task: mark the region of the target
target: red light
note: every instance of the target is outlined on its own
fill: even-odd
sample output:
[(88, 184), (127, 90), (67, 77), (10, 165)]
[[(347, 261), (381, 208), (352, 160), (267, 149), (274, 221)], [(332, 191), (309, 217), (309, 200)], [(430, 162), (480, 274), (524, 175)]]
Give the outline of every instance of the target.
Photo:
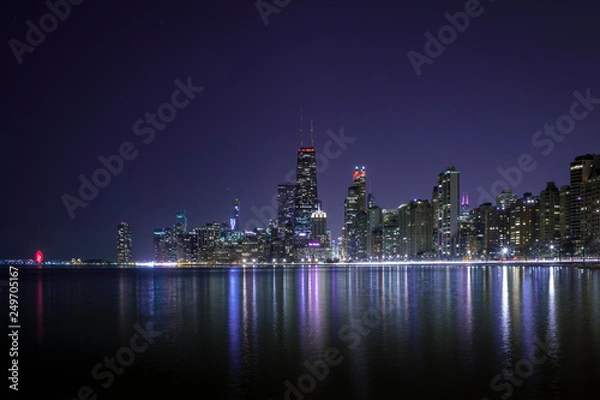
[(42, 263), (43, 261), (43, 254), (42, 252), (38, 250), (35, 254), (35, 259), (37, 263)]
[(300, 148), (300, 151), (304, 153), (310, 153), (315, 152), (315, 149), (313, 148)]

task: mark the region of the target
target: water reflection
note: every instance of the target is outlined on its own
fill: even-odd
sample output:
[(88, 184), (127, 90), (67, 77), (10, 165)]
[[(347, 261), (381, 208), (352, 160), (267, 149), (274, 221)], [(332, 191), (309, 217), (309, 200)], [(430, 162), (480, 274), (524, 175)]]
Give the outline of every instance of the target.
[[(144, 368), (168, 375), (167, 382), (200, 385), (213, 397), (226, 397), (227, 393), (250, 394), (267, 398), (283, 398), (285, 380), (292, 382), (307, 371), (303, 363), (319, 361), (330, 346), (339, 349), (344, 362), (330, 370), (329, 378), (319, 382), (313, 398), (353, 398), (382, 397), (382, 388), (400, 385), (408, 398), (466, 394), (482, 397), (489, 393), (490, 378), (524, 358), (537, 346), (536, 337), (547, 342), (553, 363), (538, 368), (530, 383), (560, 388), (558, 378), (581, 383), (600, 355), (600, 271), (580, 271), (562, 267), (372, 266), (314, 266), (200, 269), (108, 269), (93, 273), (74, 270), (63, 273), (42, 270), (30, 280), (23, 274), (24, 293), (34, 293), (30, 307), (24, 302), (25, 317), (35, 321), (35, 332), (31, 339), (39, 349), (63, 344), (64, 324), (75, 316), (86, 317), (76, 328), (79, 341), (107, 340), (107, 350), (117, 349), (129, 340), (134, 322), (148, 322), (168, 333), (145, 355)], [(362, 319), (365, 312), (376, 310), (382, 318), (369, 328)], [(339, 333), (344, 325), (352, 327), (347, 336)], [(98, 362), (95, 357), (84, 368)], [(86, 347), (73, 352), (85, 352)]]

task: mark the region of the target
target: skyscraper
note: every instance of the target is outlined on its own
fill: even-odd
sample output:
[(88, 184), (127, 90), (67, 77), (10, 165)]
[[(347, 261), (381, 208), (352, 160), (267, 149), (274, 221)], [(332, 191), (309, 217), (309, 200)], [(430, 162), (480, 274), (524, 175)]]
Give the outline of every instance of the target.
[(373, 195), (370, 192), (367, 199), (368, 206), (367, 231), (367, 256), (372, 259), (379, 259), (382, 255), (382, 217), (381, 208), (377, 206)]
[(353, 260), (363, 260), (367, 258), (367, 216), (366, 173), (364, 165), (360, 170), (357, 166), (353, 173), (353, 185), (348, 188), (348, 195), (344, 203), (344, 217), (346, 232), (347, 257)]
[(313, 141), (313, 129), (311, 124), (311, 144), (308, 148), (303, 146), (302, 127), (301, 130), (301, 146), (298, 151), (297, 158), (296, 181), (294, 230), (297, 238), (301, 239), (298, 243), (305, 244), (311, 233), (311, 223), (310, 219), (313, 212), (317, 211), (318, 203), (317, 180), (317, 172), (316, 153)]
[(595, 164), (582, 193), (581, 228), (582, 247), (584, 247), (584, 252), (588, 255), (598, 255), (600, 252), (600, 164)]
[(456, 258), (458, 255), (458, 219), (460, 211), (460, 173), (454, 166), (449, 167), (438, 175), (437, 201), (438, 217), (438, 239), (437, 241), (439, 257), (446, 259), (449, 258)]
[(187, 232), (187, 219), (185, 214), (185, 210), (181, 210), (176, 213), (176, 221), (174, 227), (175, 234), (178, 235)]
[(560, 188), (559, 196), (560, 208), (561, 211), (560, 216), (560, 228), (561, 234), (560, 245), (560, 249), (567, 251), (571, 243), (570, 230), (570, 204), (571, 200), (570, 191), (570, 187), (567, 185), (565, 185)]
[(426, 200), (419, 200), (415, 199), (409, 203), (407, 207), (408, 215), (407, 249), (405, 253), (409, 259), (414, 259), (422, 257), (425, 253), (431, 251), (433, 247), (432, 205)]
[(154, 238), (154, 258), (155, 262), (166, 262), (173, 261), (172, 256), (171, 258), (173, 245), (172, 240), (172, 232), (171, 228), (165, 228), (161, 229), (155, 229), (153, 234)]
[(296, 185), (291, 183), (278, 184), (277, 200), (278, 208), (277, 226), (278, 228), (278, 237), (283, 240), (285, 237), (293, 238), (295, 217), (295, 201)]
[(234, 197), (233, 202), (233, 213), (231, 218), (230, 219), (230, 227), (231, 231), (239, 231), (240, 229), (239, 217), (240, 207), (240, 203), (238, 199)]
[(387, 260), (395, 258), (399, 255), (400, 247), (400, 224), (399, 209), (382, 209), (382, 257)]
[(554, 247), (558, 248), (561, 238), (560, 219), (561, 215), (560, 202), (560, 192), (554, 182), (548, 182), (545, 190), (540, 193), (540, 212), (539, 216), (540, 246), (542, 253), (553, 253)]
[(132, 261), (132, 241), (131, 228), (129, 224), (125, 222), (120, 222), (117, 227), (117, 263), (127, 263)]
[(576, 250), (581, 249), (584, 241), (581, 230), (582, 222), (582, 211), (584, 207), (584, 200), (585, 185), (587, 185), (588, 181), (594, 170), (600, 166), (600, 155), (589, 154), (578, 156), (570, 165), (570, 238), (574, 245)]
[(358, 187), (354, 185), (348, 188), (348, 194), (344, 201), (344, 227), (343, 231), (344, 235), (344, 254), (346, 259), (356, 260), (357, 256), (357, 222), (359, 210), (358, 199)]
[(539, 254), (539, 197), (534, 196), (530, 193), (525, 193), (523, 197), (511, 205), (510, 210), (510, 243), (515, 246), (522, 256), (535, 256)]
[(185, 214), (185, 210), (181, 210), (176, 213), (176, 221), (174, 225), (173, 232), (173, 237), (174, 247), (176, 255), (177, 261), (185, 261), (185, 244), (184, 246), (185, 235), (187, 232), (187, 219)]

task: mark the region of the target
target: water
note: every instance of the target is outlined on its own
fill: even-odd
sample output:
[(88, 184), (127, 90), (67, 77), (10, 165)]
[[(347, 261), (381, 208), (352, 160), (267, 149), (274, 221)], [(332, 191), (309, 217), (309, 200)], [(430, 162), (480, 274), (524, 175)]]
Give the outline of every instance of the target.
[[(390, 399), (478, 399), (525, 398), (548, 399), (590, 398), (586, 393), (598, 392), (600, 371), (600, 271), (555, 267), (380, 266), (366, 267), (310, 267), (214, 268), (210, 269), (20, 268), (20, 395), (42, 391), (42, 398), (75, 399), (85, 385), (100, 399), (185, 398), (211, 399), (242, 398), (277, 399), (288, 399)], [(118, 355), (126, 367), (116, 366), (119, 374), (102, 365), (104, 358)], [(136, 324), (156, 335), (151, 344), (136, 334)]]

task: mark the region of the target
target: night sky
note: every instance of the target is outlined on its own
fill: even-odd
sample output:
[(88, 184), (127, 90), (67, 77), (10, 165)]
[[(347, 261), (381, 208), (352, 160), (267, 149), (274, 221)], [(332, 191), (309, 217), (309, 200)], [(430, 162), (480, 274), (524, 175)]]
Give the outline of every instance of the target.
[[(482, 1), (477, 17), (417, 76), (406, 54), (411, 50), (425, 55), (426, 31), (436, 36), (440, 28), (449, 23), (444, 14), (465, 11), (465, 1), (293, 1), (269, 16), (266, 27), (253, 1), (86, 1), (71, 8), (71, 14), (18, 62), (10, 45), (11, 38), (25, 43), (28, 19), (38, 26), (40, 18), (50, 11), (42, 1), (3, 1), (2, 22), (3, 53), (2, 164), (5, 191), (2, 203), (0, 258), (30, 258), (40, 248), (48, 259), (93, 258), (116, 259), (116, 225), (122, 220), (132, 224), (134, 260), (152, 259), (152, 229), (173, 224), (177, 209), (186, 209), (189, 228), (230, 218), (232, 194), (240, 198), (242, 227), (259, 218), (251, 211), (269, 205), (278, 185), (295, 165), (298, 142), (299, 108), (305, 108), (305, 121), (314, 120), (316, 150), (322, 153), (331, 131), (355, 140), (319, 170), (319, 192), (334, 238), (341, 233), (344, 201), (355, 165), (366, 166), (368, 183), (381, 207), (396, 207), (415, 198), (429, 199), (438, 174), (452, 164), (461, 172), (462, 191), (469, 192), (472, 207), (479, 204), (479, 186), (488, 190), (500, 176), (496, 169), (517, 166), (520, 154), (529, 153), (537, 166), (512, 187), (517, 194), (529, 191), (539, 194), (548, 180), (567, 185), (569, 163), (576, 155), (600, 152), (600, 104), (558, 143), (534, 146), (534, 133), (570, 111), (576, 90), (600, 98), (600, 26), (596, 1)], [(137, 155), (90, 201), (71, 218), (61, 198), (66, 193), (78, 197), (79, 175), (89, 177), (102, 165), (97, 157), (114, 155), (125, 141), (133, 144)], [(148, 144), (149, 134), (134, 135), (133, 123), (171, 100), (178, 79), (184, 86), (190, 76), (192, 85), (203, 88)]]

